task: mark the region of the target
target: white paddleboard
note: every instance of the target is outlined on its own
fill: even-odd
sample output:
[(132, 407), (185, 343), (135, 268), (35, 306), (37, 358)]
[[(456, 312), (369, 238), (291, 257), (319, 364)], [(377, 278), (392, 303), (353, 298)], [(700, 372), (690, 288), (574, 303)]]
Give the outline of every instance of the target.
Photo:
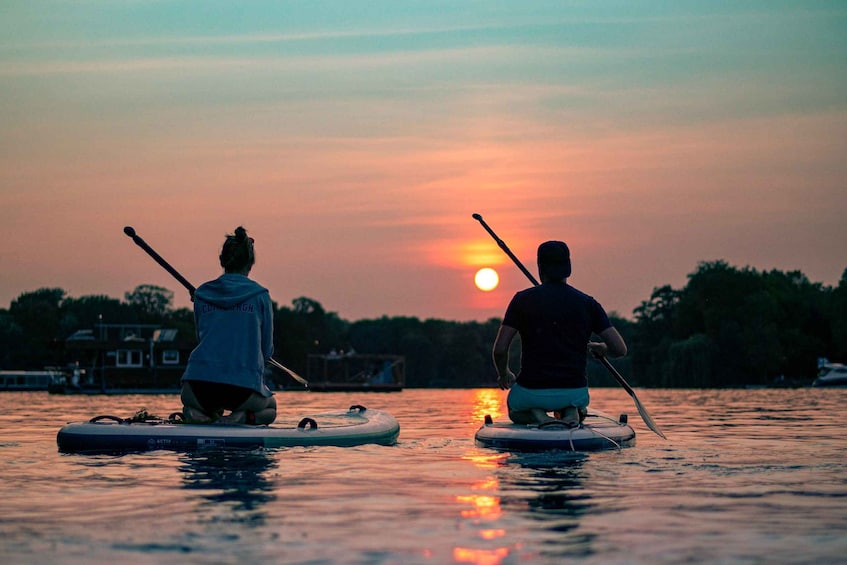
[(562, 424), (523, 425), (513, 423), (509, 420), (492, 421), (487, 415), (485, 422), (475, 433), (475, 442), (477, 446), (518, 451), (541, 451), (552, 450), (587, 451), (628, 447), (635, 445), (635, 431), (628, 425), (626, 415), (622, 414), (618, 420), (596, 411), (588, 414), (579, 427), (570, 428)]
[(81, 453), (132, 452), (159, 450), (187, 451), (212, 448), (268, 448), (294, 446), (353, 446), (365, 444), (390, 445), (396, 443), (400, 428), (396, 419), (388, 413), (355, 405), (346, 411), (326, 412), (302, 417), (297, 425), (287, 427), (276, 425), (265, 426), (210, 424), (185, 424), (155, 417), (139, 421), (108, 416), (95, 417), (86, 422), (70, 423), (61, 428), (57, 435), (57, 443), (60, 451)]

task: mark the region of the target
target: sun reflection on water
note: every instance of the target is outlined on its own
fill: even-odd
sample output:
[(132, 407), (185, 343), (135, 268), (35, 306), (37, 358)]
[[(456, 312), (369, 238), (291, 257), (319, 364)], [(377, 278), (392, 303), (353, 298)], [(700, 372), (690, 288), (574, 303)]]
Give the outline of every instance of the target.
[(486, 415), (490, 415), (495, 420), (505, 415), (504, 403), (505, 393), (498, 389), (478, 389), (474, 391), (472, 414), (473, 421), (482, 423)]
[(463, 548), (454, 548), (453, 553), (454, 560), (459, 563), (471, 563), (477, 565), (499, 565), (509, 554), (509, 548), (497, 548), (493, 550), (487, 550)]
[(499, 518), (502, 514), (499, 497), (480, 495), (460, 495), (456, 497), (456, 501), (462, 503), (468, 504), (472, 507), (464, 510), (460, 513), (463, 518), (494, 519)]
[[(497, 477), (490, 475), (473, 483), (470, 488), (472, 493), (456, 495), (455, 500), (464, 508), (459, 512), (462, 518), (470, 521), (478, 529), (477, 534), (481, 544), (489, 547), (453, 547), (453, 560), (458, 563), (471, 563), (477, 565), (499, 565), (514, 551), (519, 549), (518, 545), (510, 544), (491, 547), (492, 544), (503, 543), (507, 531), (497, 523), (503, 516), (500, 493), (500, 482)], [(492, 470), (499, 467), (509, 454), (476, 448), (463, 455), (463, 459), (481, 469)], [(500, 395), (493, 391), (478, 391), (476, 395), (473, 414), (481, 420), (486, 413), (496, 417), (500, 414), (502, 404)]]
[(482, 539), (490, 540), (505, 536), (505, 530), (501, 529), (483, 529), (485, 530), (480, 530), (479, 534)]

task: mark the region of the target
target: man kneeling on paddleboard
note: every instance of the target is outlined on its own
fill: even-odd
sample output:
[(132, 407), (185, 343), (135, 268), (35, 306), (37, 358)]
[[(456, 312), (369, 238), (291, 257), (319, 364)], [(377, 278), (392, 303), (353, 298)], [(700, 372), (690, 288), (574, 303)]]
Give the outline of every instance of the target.
[[(518, 424), (538, 424), (558, 419), (575, 428), (585, 416), (590, 399), (586, 374), (587, 355), (619, 357), (625, 355), (627, 350), (624, 340), (610, 322), (604, 309), (594, 298), (567, 284), (566, 280), (571, 274), (570, 250), (563, 241), (548, 241), (538, 246), (537, 261), (541, 284), (515, 294), (506, 311), (493, 348), (493, 358), (500, 388), (509, 391), (507, 399), (510, 420)], [(521, 366), (517, 379), (509, 367), (509, 348), (516, 334), (521, 337)], [(591, 341), (592, 333), (598, 335), (602, 341)]]
[[(219, 259), (225, 273), (218, 278), (202, 285), (193, 293), (194, 311), (199, 343), (190, 356), (182, 381), (183, 413), (188, 423), (270, 424), (275, 420), (277, 408), (273, 394), (264, 383), (264, 370), (273, 353), (273, 323), (272, 308), (268, 290), (247, 277), (256, 260), (252, 241), (243, 227), (238, 227), (234, 234), (226, 237)], [(232, 411), (224, 417), (224, 410)]]

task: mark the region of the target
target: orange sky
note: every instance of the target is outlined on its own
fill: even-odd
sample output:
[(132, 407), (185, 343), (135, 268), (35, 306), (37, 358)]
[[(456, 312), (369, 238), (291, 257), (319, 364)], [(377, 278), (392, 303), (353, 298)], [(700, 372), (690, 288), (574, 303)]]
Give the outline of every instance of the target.
[[(174, 6), (57, 6), (46, 22), (28, 3), (5, 10), (0, 36), (0, 308), (24, 292), (44, 287), (63, 287), (72, 297), (102, 293), (118, 298), (142, 283), (158, 284), (176, 291), (177, 307), (190, 304), (179, 285), (121, 232), (127, 224), (196, 285), (218, 275), (217, 255), (225, 235), (241, 224), (256, 238), (258, 261), (252, 275), (283, 305), (306, 295), (347, 320), (398, 315), (460, 320), (499, 318), (512, 293), (530, 284), (470, 215), (478, 212), (534, 273), (534, 248), (545, 239), (563, 239), (571, 245), (574, 267), (571, 283), (625, 317), (658, 285), (682, 286), (699, 261), (719, 259), (760, 269), (801, 270), (813, 281), (836, 285), (847, 264), (847, 83), (846, 7), (836, 2), (801, 9), (756, 2), (711, 9), (681, 3), (671, 14), (649, 3), (621, 14), (586, 6), (538, 2), (534, 10), (503, 7), (493, 13), (411, 4), (375, 14), (338, 13), (338, 2), (260, 10), (261, 1), (231, 22), (226, 4), (211, 2), (198, 22), (173, 16)], [(474, 289), (473, 274), (483, 265), (498, 269), (502, 284), (489, 294)]]

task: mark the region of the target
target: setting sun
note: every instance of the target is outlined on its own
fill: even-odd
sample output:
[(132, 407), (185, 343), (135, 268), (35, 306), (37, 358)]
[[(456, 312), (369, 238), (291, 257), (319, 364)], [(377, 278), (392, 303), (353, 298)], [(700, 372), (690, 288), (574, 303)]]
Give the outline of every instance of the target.
[(485, 291), (490, 291), (496, 288), (499, 283), (499, 277), (497, 273), (494, 269), (486, 267), (479, 270), (475, 276), (474, 281), (478, 289)]

